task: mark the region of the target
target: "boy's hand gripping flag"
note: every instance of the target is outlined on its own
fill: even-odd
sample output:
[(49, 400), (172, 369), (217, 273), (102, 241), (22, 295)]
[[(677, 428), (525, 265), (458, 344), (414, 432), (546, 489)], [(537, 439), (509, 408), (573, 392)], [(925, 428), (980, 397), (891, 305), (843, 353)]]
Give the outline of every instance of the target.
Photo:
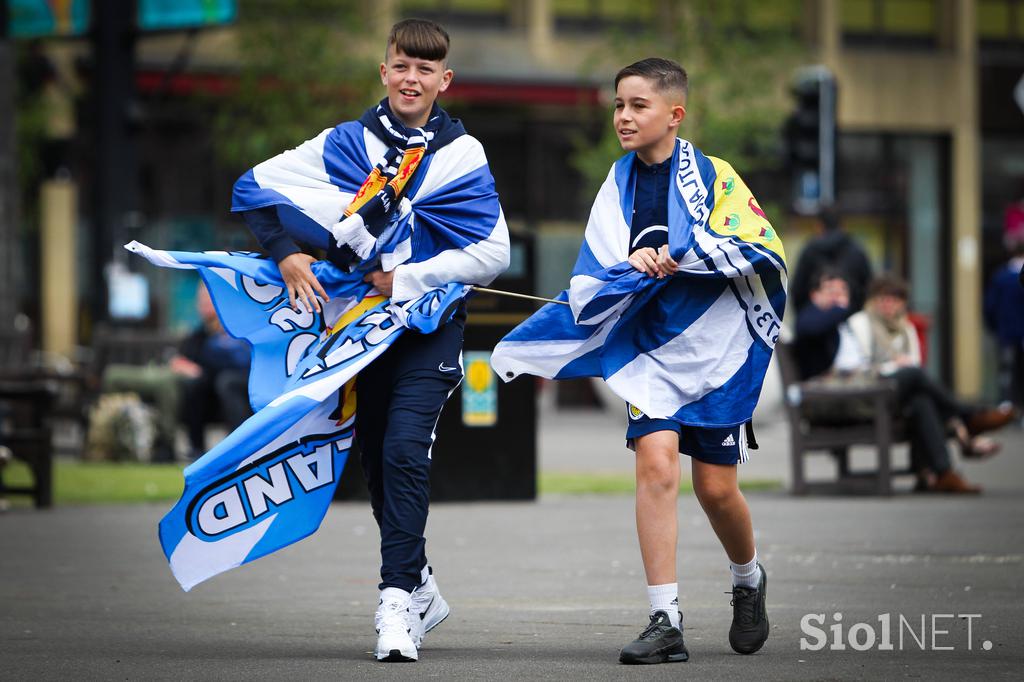
[(509, 333), (494, 350), (491, 365), (506, 382), (524, 372), (548, 378), (602, 377), (619, 396), (652, 418), (669, 418), (694, 426), (725, 427), (750, 420), (779, 331), (785, 306), (786, 269), (781, 241), (742, 180), (726, 162), (706, 156), (685, 140), (678, 140), (671, 162), (675, 171), (668, 198), (668, 243), (671, 257), (680, 265), (676, 275), (659, 280), (638, 271), (627, 262), (635, 180), (634, 153), (627, 154), (612, 167), (594, 203), (569, 288), (558, 297), (570, 306), (548, 304)]
[(357, 372), (383, 353), (406, 328), (429, 334), (448, 320), (470, 287), (454, 283), (400, 305), (378, 296), (366, 296), (370, 289), (359, 272), (347, 274), (324, 262), (313, 263), (313, 271), (331, 298), (321, 313), (290, 309), (284, 284), (274, 262), (245, 253), (193, 253), (156, 250), (134, 241), (125, 247), (159, 266), (197, 270), (208, 288), (226, 332), (248, 341), (253, 348), (248, 392), (255, 414), (185, 470), (185, 486), (181, 499), (159, 524), (159, 538), (174, 575), (185, 590), (214, 575), (260, 557), (303, 538), (318, 529), (339, 481), (352, 441), (356, 407), (352, 381)]

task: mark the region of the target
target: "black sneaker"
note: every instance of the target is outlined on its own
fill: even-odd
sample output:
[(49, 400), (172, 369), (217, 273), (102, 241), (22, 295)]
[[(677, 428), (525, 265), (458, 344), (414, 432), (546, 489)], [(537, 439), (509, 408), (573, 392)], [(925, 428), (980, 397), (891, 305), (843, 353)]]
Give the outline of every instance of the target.
[(684, 643), (682, 630), (672, 626), (668, 615), (663, 611), (656, 611), (650, 618), (650, 623), (638, 638), (622, 649), (620, 653), (620, 662), (626, 664), (653, 664), (669, 662), (682, 662), (688, 660), (689, 655)]
[(766, 573), (764, 567), (758, 563), (761, 573), (759, 585), (756, 589), (739, 586), (733, 586), (732, 594), (733, 619), (729, 634), (729, 642), (734, 651), (741, 654), (751, 654), (757, 651), (763, 646), (769, 635), (769, 623), (766, 612)]

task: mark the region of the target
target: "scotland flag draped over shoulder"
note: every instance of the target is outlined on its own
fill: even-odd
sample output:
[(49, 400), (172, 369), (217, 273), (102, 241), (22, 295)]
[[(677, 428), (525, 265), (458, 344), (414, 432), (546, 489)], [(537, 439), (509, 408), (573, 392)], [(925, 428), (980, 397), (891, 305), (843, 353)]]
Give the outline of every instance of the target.
[(555, 379), (602, 376), (616, 394), (652, 418), (669, 418), (687, 425), (710, 427), (734, 426), (750, 420), (779, 331), (785, 306), (786, 266), (781, 241), (743, 182), (727, 162), (703, 154), (687, 141), (679, 139), (672, 158), (674, 177), (668, 199), (668, 242), (671, 255), (679, 264), (677, 275), (658, 280), (636, 270), (627, 262), (635, 180), (635, 153), (626, 154), (613, 165), (595, 200), (569, 287), (558, 297), (570, 306), (548, 304), (508, 334), (493, 351), (492, 366), (506, 382), (524, 373)]
[[(507, 268), (509, 242), (507, 228), (482, 145), (436, 105), (423, 129), (405, 129), (390, 112), (386, 99), (355, 121), (342, 123), (295, 148), (258, 165), (242, 176), (234, 187), (233, 212), (274, 206), (282, 223), (301, 241), (322, 248), (332, 249), (335, 242), (351, 246), (366, 267), (378, 267), (388, 272), (403, 264), (395, 276), (393, 299), (407, 301), (448, 283), (442, 273), (459, 272), (467, 284), (489, 283), (488, 263), (501, 262)], [(397, 204), (387, 188), (400, 185), (404, 187)], [(360, 206), (359, 210), (345, 213), (349, 206)]]
[[(226, 332), (251, 343), (250, 400), (255, 414), (186, 470), (183, 497), (159, 524), (159, 539), (175, 576), (185, 590), (219, 573), (266, 555), (316, 531), (331, 501), (352, 443), (356, 404), (352, 381), (359, 371), (383, 353), (406, 328), (429, 334), (449, 320), (472, 284), (487, 284), (508, 262), (508, 233), (481, 145), (437, 108), (430, 124), (411, 133), (395, 124), (383, 102), (356, 122), (346, 122), (250, 170), (236, 183), (233, 211), (275, 206), (285, 228), (298, 240), (324, 247), (348, 243), (363, 259), (356, 271), (346, 272), (329, 262), (313, 263), (313, 272), (331, 299), (320, 313), (292, 310), (278, 266), (271, 260), (245, 253), (159, 251), (133, 241), (125, 247), (162, 267), (197, 270), (208, 289)], [(379, 267), (395, 273), (392, 299), (382, 298), (362, 280), (366, 270)], [(345, 239), (336, 229), (358, 215), (357, 228)], [(355, 201), (366, 189), (375, 195)]]

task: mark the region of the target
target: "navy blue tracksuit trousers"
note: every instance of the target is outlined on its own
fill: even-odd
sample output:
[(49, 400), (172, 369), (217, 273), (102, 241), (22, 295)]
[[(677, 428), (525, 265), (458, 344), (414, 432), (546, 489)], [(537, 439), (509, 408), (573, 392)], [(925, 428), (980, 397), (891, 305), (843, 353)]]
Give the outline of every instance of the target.
[(427, 564), (424, 533), (429, 505), (431, 448), (436, 424), (445, 402), (462, 380), (463, 372), (461, 360), (465, 311), (458, 311), (451, 321), (432, 334), (405, 331), (389, 349), (358, 374), (356, 386), (357, 396), (356, 438), (360, 449), (362, 466), (369, 490), (373, 513), (381, 534), (381, 589), (393, 586), (410, 592), (421, 583), (421, 571)]

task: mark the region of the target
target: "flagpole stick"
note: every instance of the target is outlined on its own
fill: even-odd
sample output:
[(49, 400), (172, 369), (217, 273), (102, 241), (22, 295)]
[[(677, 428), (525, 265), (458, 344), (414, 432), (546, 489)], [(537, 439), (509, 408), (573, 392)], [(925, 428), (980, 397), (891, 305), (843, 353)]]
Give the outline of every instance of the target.
[(493, 289), (476, 286), (470, 287), (475, 291), (512, 297), (547, 303), (551, 303), (565, 305), (569, 305), (567, 301), (562, 301), (546, 298), (516, 293)]

